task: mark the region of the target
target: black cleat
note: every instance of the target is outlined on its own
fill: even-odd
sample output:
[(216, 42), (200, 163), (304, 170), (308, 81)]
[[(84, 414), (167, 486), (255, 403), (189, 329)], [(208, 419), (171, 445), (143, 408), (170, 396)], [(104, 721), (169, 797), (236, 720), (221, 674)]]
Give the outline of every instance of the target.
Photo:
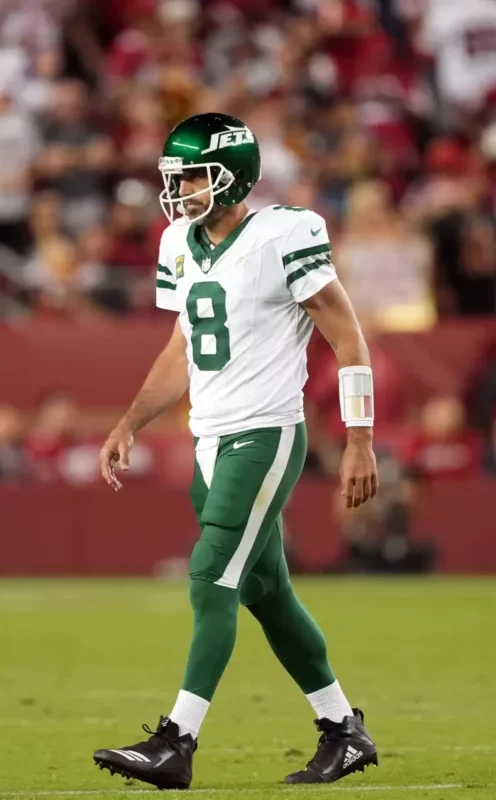
[(179, 736), (179, 727), (168, 718), (161, 716), (155, 733), (146, 725), (141, 726), (146, 733), (151, 734), (149, 740), (118, 749), (103, 749), (95, 751), (93, 756), (95, 764), (110, 771), (111, 775), (117, 773), (127, 778), (133, 778), (153, 785), (160, 789), (188, 789), (192, 779), (192, 762), (193, 754), (197, 748), (197, 741), (190, 735)]
[(307, 765), (306, 769), (288, 775), (285, 779), (285, 784), (331, 783), (357, 771), (363, 772), (368, 765), (378, 765), (378, 760), (376, 748), (363, 723), (364, 718), (361, 709), (353, 709), (354, 717), (345, 717), (342, 723), (336, 723), (326, 719), (315, 720), (315, 724), (321, 733), (316, 754)]

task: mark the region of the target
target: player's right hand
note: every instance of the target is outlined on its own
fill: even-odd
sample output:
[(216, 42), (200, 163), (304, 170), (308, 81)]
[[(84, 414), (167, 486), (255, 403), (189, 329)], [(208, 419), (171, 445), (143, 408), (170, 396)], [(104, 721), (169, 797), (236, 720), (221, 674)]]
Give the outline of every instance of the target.
[(107, 439), (100, 452), (100, 464), (102, 477), (115, 491), (119, 491), (123, 487), (115, 474), (115, 468), (118, 463), (123, 472), (129, 470), (129, 455), (134, 443), (134, 438), (130, 431), (120, 427), (116, 427), (111, 433)]

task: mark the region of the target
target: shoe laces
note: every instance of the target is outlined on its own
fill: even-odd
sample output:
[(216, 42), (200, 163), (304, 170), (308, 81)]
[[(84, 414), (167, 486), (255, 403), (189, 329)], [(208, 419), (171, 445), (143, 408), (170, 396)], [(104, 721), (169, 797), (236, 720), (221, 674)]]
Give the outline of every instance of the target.
[(145, 745), (148, 747), (152, 746), (153, 750), (157, 751), (163, 748), (164, 744), (166, 745), (176, 752), (179, 752), (179, 746), (177, 740), (166, 734), (168, 718), (160, 717), (158, 725), (155, 731), (150, 728), (148, 724), (142, 724), (142, 730), (151, 736), (146, 742), (139, 743)]
[(326, 719), (315, 719), (314, 723), (321, 735), (318, 741), (318, 747), (316, 753), (307, 766), (318, 763), (322, 757), (326, 757), (331, 745), (350, 734), (342, 723), (336, 723)]
[(322, 734), (319, 740), (319, 744), (324, 741), (330, 741), (345, 737), (350, 734), (342, 723), (338, 723), (325, 719), (315, 719), (314, 723), (318, 731)]

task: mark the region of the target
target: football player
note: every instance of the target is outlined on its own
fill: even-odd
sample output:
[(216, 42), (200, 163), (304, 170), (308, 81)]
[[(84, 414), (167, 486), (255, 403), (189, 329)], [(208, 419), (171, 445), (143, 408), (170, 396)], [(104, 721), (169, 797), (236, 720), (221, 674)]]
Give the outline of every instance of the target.
[(312, 705), (320, 735), (317, 751), (305, 768), (286, 777), (286, 784), (328, 783), (378, 762), (375, 745), (364, 726), (362, 711), (351, 707), (328, 662), (325, 640), (316, 622), (293, 593), (282, 544), (281, 512), (301, 473), (307, 449), (302, 390), (306, 380), (306, 349), (315, 324), (334, 350), (339, 364), (339, 400), (348, 438), (341, 465), (342, 490), (348, 507), (356, 507), (374, 497), (379, 484), (372, 445), (373, 385), (368, 350), (352, 308), (331, 261), (331, 248), (324, 219), (310, 209), (275, 205), (255, 212), (245, 200), (261, 175), (259, 145), (254, 135), (238, 118), (212, 113), (190, 117), (168, 135), (159, 165), (166, 186), (159, 199), (170, 223), (161, 240), (157, 278), (157, 306), (179, 314), (170, 340), (154, 364), (134, 402), (108, 438), (101, 452), (101, 473), (111, 488), (122, 488), (113, 468), (127, 469), (134, 435), (161, 412), (175, 404), (189, 387), (191, 403), (190, 425), (194, 440), (196, 465), (190, 494), (201, 532), (190, 559), (190, 594), (194, 617), (194, 631), (182, 686), (169, 716), (161, 716), (155, 731), (143, 726), (151, 738), (127, 747), (97, 750), (93, 758), (100, 767), (167, 789), (189, 788), (199, 730), (234, 648), (239, 604), (245, 606), (261, 625), (273, 652)]

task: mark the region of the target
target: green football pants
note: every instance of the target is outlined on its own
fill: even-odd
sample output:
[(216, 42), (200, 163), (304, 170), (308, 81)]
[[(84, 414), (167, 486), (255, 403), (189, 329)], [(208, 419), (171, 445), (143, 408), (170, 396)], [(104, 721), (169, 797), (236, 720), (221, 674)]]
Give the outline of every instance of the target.
[(301, 473), (306, 451), (306, 428), (302, 423), (296, 426), (249, 431), (239, 435), (199, 439), (196, 444), (196, 465), (191, 491), (192, 502), (201, 530), (201, 536), (194, 549), (191, 560), (190, 575), (192, 579), (202, 579), (230, 589), (240, 589), (243, 602), (251, 600), (256, 586), (260, 594), (269, 591), (281, 570), (287, 576), (279, 520), (281, 511)]
[(301, 473), (306, 453), (306, 431), (304, 423), (292, 426), (253, 430), (236, 435), (199, 438), (195, 444), (195, 470), (191, 490), (191, 499), (201, 530), (201, 535), (193, 550), (190, 563), (191, 599), (194, 612), (194, 633), (182, 689), (210, 700), (228, 662), (235, 644), (238, 608), (240, 601), (258, 619), (274, 652), (306, 694), (330, 684), (334, 679), (327, 662), (325, 642), (319, 629), (295, 596), (291, 586), (283, 546), (281, 511)]

